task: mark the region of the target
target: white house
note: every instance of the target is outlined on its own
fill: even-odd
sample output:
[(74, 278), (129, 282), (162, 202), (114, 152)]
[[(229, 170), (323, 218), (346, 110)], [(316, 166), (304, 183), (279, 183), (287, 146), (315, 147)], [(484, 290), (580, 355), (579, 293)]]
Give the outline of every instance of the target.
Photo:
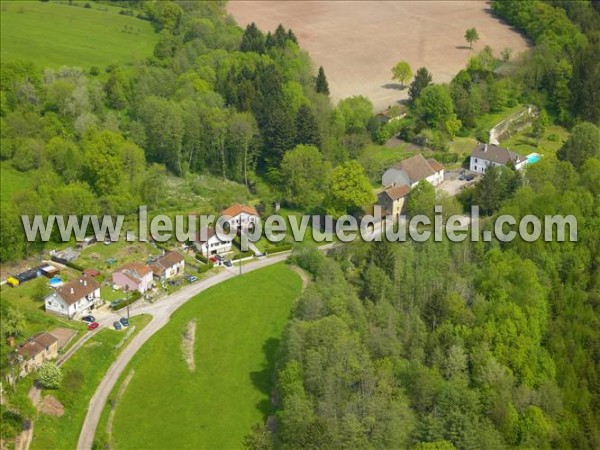
[(260, 221), (258, 213), (254, 207), (247, 205), (243, 205), (238, 203), (231, 206), (221, 212), (221, 217), (228, 216), (229, 218), (227, 221), (232, 229), (237, 229), (239, 232), (243, 229), (247, 229), (252, 225), (254, 225)]
[(87, 314), (96, 307), (101, 306), (102, 302), (100, 295), (100, 284), (91, 277), (83, 276), (78, 279), (65, 284), (58, 288), (51, 294), (45, 298), (45, 310), (67, 316), (71, 318), (81, 315)]
[(442, 183), (444, 179), (444, 166), (433, 159), (425, 159), (421, 153), (396, 164), (385, 171), (382, 177), (382, 185), (386, 187), (407, 185), (413, 188), (422, 180), (425, 180), (436, 186)]
[(479, 144), (472, 152), (470, 159), (470, 171), (482, 174), (491, 166), (505, 166), (510, 162), (512, 162), (517, 170), (521, 170), (527, 163), (527, 158), (517, 153), (505, 148), (491, 144)]
[(176, 251), (172, 251), (162, 256), (152, 263), (150, 266), (155, 277), (159, 278), (162, 281), (183, 274), (185, 269), (185, 261), (182, 255)]
[(227, 239), (220, 240), (216, 232), (213, 228), (206, 227), (201, 230), (197, 237), (195, 244), (197, 251), (206, 256), (225, 253), (231, 251), (232, 245), (232, 241)]

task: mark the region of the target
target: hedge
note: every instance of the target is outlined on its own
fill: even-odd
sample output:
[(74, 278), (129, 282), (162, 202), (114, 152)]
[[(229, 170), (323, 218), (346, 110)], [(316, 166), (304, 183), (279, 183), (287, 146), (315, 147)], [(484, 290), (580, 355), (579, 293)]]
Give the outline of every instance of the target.
[(68, 267), (78, 271), (83, 272), (84, 268), (80, 265), (71, 261), (69, 261), (64, 264)]
[(282, 245), (270, 248), (267, 251), (268, 254), (272, 254), (277, 253), (288, 251), (293, 249), (293, 246), (290, 244), (285, 244), (283, 245)]
[(113, 307), (113, 310), (119, 310), (131, 304), (140, 299), (142, 295), (139, 291), (134, 291), (131, 295), (128, 300), (124, 301)]

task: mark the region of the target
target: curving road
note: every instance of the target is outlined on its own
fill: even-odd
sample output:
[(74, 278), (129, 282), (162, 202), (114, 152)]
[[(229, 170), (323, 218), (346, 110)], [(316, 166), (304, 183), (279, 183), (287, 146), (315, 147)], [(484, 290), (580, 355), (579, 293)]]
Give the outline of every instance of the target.
[[(136, 308), (131, 308), (130, 315), (149, 314), (153, 316), (151, 322), (135, 336), (120, 354), (108, 370), (90, 401), (87, 413), (79, 438), (77, 446), (77, 450), (91, 450), (96, 430), (101, 414), (111, 392), (117, 381), (135, 354), (147, 340), (166, 324), (175, 310), (201, 292), (224, 281), (239, 275), (239, 267), (234, 267), (181, 289), (175, 293), (162, 299), (151, 305), (142, 304)], [(259, 269), (284, 261), (289, 257), (288, 253), (254, 261), (243, 264), (243, 273)], [(113, 319), (102, 321), (110, 326)], [(331, 246), (322, 246), (321, 250), (325, 250)]]

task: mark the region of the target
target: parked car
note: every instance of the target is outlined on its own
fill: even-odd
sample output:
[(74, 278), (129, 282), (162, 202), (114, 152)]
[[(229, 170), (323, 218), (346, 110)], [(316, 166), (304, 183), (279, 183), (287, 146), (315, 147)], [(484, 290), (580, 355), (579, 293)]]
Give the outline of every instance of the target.
[(114, 328), (118, 331), (122, 329), (123, 327), (119, 321), (115, 321), (113, 324)]
[(129, 320), (127, 318), (123, 317), (119, 319), (120, 324), (124, 327), (130, 326), (129, 325)]
[(105, 240), (104, 243), (104, 245), (111, 245), (112, 243), (112, 241), (110, 240)]
[(188, 282), (192, 283), (196, 281), (197, 281), (198, 278), (195, 276), (189, 275), (191, 276), (187, 276), (186, 279)]
[(90, 323), (88, 326), (88, 330), (94, 330), (99, 327), (99, 323), (94, 321), (95, 322)]
[(232, 263), (231, 260), (226, 260), (222, 263), (227, 267), (232, 267)]
[(465, 181), (472, 181), (474, 179), (474, 175), (467, 175), (465, 179), (467, 180)]
[(82, 317), (82, 321), (88, 324), (92, 323), (96, 321), (94, 317), (95, 316), (89, 315)]
[(221, 255), (217, 254), (218, 255), (215, 255), (216, 260), (223, 262), (225, 258)]
[(458, 176), (458, 180), (462, 180), (461, 181), (465, 180), (466, 176), (464, 173), (461, 173), (459, 177)]
[(178, 280), (169, 280), (168, 283), (169, 284), (172, 286), (176, 286), (180, 285), (180, 281)]

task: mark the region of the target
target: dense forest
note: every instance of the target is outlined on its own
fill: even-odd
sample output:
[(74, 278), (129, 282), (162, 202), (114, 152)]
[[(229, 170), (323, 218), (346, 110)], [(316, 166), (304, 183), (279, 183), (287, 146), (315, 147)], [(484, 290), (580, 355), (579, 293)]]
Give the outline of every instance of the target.
[[(501, 212), (515, 215), (573, 213), (579, 220), (579, 243), (450, 243), (398, 244), (385, 242), (345, 245), (330, 260), (307, 248), (294, 259), (314, 276), (314, 282), (300, 299), (286, 335), (278, 379), (278, 392), (281, 397), (280, 423), (275, 442), (286, 448), (406, 448), (423, 442), (415, 448), (599, 448), (600, 386), (598, 367), (600, 348), (598, 315), (600, 304), (600, 161), (597, 157), (587, 160), (588, 171), (578, 171), (568, 162), (543, 163), (528, 172), (527, 183), (502, 205)], [(250, 445), (267, 440), (262, 429), (247, 438)]]

